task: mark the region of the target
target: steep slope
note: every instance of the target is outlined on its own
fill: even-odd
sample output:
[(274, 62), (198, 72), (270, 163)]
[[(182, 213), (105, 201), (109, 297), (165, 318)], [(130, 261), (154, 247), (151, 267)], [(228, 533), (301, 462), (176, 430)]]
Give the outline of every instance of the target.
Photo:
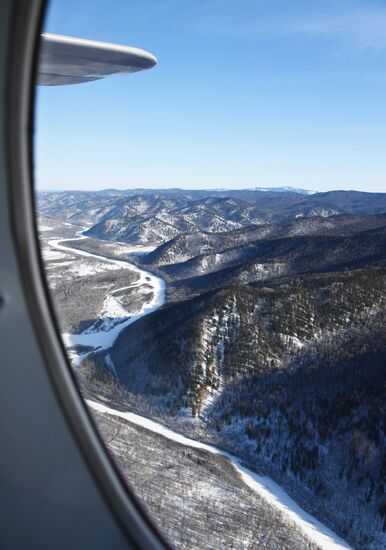
[(117, 418), (92, 411), (99, 429), (128, 483), (140, 497), (151, 517), (174, 547), (183, 549), (212, 548), (230, 549), (238, 547), (260, 548), (298, 550), (317, 550), (317, 546), (309, 542), (303, 534), (276, 509), (250, 490), (239, 477), (235, 476), (229, 463), (221, 456), (216, 457), (202, 451), (180, 445), (161, 436)]
[[(116, 365), (119, 379), (133, 390), (163, 397), (170, 393), (180, 407), (194, 406), (197, 411), (198, 403), (191, 392), (191, 380), (205, 365), (218, 371), (219, 363), (211, 351), (210, 361), (206, 356), (206, 349), (211, 341), (215, 347), (221, 341), (220, 349), (225, 353), (233, 342), (239, 347), (232, 352), (240, 355), (232, 367), (233, 354), (221, 361), (224, 376), (229, 368), (231, 378), (250, 369), (260, 371), (281, 364), (298, 351), (299, 347), (332, 335), (360, 327), (367, 318), (382, 310), (386, 303), (383, 271), (366, 269), (340, 274), (314, 275), (292, 280), (274, 286), (259, 288), (237, 286), (205, 294), (199, 297), (170, 305), (138, 322), (120, 336), (113, 351), (113, 359)], [(206, 386), (211, 394), (211, 384), (201, 384), (199, 388)], [(199, 377), (201, 381), (205, 379), (204, 370)], [(221, 374), (213, 375), (215, 380)]]
[(286, 275), (330, 271), (340, 271), (368, 266), (385, 265), (386, 233), (384, 227), (379, 230), (367, 231), (345, 237), (333, 236), (301, 236), (257, 241), (227, 249), (221, 252), (212, 252), (198, 256), (184, 262), (158, 267), (159, 272), (168, 278), (173, 283), (170, 290), (181, 288), (200, 292), (226, 284), (242, 284), (248, 282), (259, 282)]
[(146, 265), (152, 265), (157, 267), (172, 264), (180, 263), (208, 253), (218, 253), (228, 249), (262, 240), (269, 240), (286, 237), (310, 235), (324, 235), (347, 236), (365, 231), (379, 229), (386, 229), (386, 214), (373, 216), (349, 216), (343, 215), (326, 218), (316, 216), (311, 218), (298, 218), (293, 220), (258, 226), (251, 226), (227, 232), (214, 233), (199, 231), (192, 234), (187, 233), (181, 234), (157, 247), (154, 251), (143, 257), (141, 261)]
[(134, 246), (149, 245), (156, 245), (170, 239), (179, 234), (181, 230), (186, 231), (193, 230), (192, 226), (186, 225), (184, 228), (180, 229), (156, 216), (148, 218), (143, 216), (139, 217), (137, 216), (131, 218), (129, 222), (113, 218), (105, 219), (94, 226), (85, 233), (88, 236), (127, 243)]
[(182, 412), (197, 415), (236, 452), (242, 454), (251, 464), (263, 469), (291, 491), (302, 504), (359, 548), (382, 547), (386, 544), (383, 533), (384, 509), (383, 487), (385, 442), (383, 418), (386, 410), (383, 400), (384, 392), (385, 323), (386, 319), (385, 271), (364, 269), (340, 274), (312, 275), (267, 288), (233, 287), (174, 304), (138, 322), (119, 337), (112, 354), (120, 383), (149, 402), (178, 416)]

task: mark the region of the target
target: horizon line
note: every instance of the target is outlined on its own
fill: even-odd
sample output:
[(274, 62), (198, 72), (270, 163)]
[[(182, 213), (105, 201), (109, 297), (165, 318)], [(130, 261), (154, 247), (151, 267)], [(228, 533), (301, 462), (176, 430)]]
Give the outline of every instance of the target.
[(64, 188), (35, 188), (35, 192), (55, 192), (59, 193), (70, 192), (80, 192), (101, 193), (111, 191), (121, 192), (132, 191), (189, 191), (214, 192), (241, 191), (284, 192), (296, 192), (309, 195), (335, 192), (377, 194), (382, 194), (386, 193), (382, 191), (369, 191), (354, 189), (339, 189), (339, 188), (322, 191), (303, 188), (299, 187), (286, 186), (268, 187), (259, 186), (255, 187), (244, 187), (238, 188), (232, 187), (220, 188), (222, 187), (206, 188), (170, 187), (131, 187), (123, 188), (109, 187), (97, 189), (98, 188), (72, 188), (68, 189)]

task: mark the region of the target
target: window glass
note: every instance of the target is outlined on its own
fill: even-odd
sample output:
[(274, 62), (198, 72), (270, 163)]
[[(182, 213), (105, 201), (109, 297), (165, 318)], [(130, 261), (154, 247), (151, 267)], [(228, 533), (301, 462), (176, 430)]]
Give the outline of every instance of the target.
[(385, 359), (386, 202), (385, 175), (386, 112), (385, 107), (386, 7), (376, 1), (208, 1), (122, 0), (97, 2), (53, 0), (49, 6), (41, 42), (37, 82), (35, 157), (36, 210), (45, 272), (69, 363), (106, 446), (126, 480), (167, 539), (176, 548), (251, 549), (386, 548)]

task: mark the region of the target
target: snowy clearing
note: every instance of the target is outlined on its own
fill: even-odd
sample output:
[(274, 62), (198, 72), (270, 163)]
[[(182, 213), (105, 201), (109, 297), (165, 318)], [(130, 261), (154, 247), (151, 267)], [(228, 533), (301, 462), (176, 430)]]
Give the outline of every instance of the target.
[(96, 274), (105, 272), (106, 271), (112, 271), (121, 269), (119, 266), (108, 264), (107, 265), (101, 262), (93, 264), (79, 263), (75, 261), (73, 265), (69, 270), (73, 274), (80, 277), (96, 275)]
[(43, 248), (42, 253), (44, 260), (49, 261), (57, 260), (61, 259), (68, 258), (68, 254), (66, 254), (62, 252), (48, 248)]
[(55, 229), (56, 228), (48, 226), (42, 225), (38, 225), (38, 231), (43, 232), (47, 231), (51, 231)]

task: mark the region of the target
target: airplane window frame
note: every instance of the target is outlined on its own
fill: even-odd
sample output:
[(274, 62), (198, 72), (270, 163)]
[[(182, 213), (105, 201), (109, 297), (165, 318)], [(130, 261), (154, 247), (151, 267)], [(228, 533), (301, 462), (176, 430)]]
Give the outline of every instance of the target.
[(168, 547), (151, 520), (145, 513), (140, 503), (124, 483), (122, 477), (110, 458), (93, 422), (90, 414), (77, 386), (62, 342), (50, 297), (39, 246), (35, 205), (33, 169), (33, 133), (36, 73), (40, 34), (42, 30), (47, 2), (43, 0), (27, 2), (7, 0), (3, 7), (4, 11), (8, 6), (12, 11), (12, 28), (9, 33), (9, 50), (12, 56), (8, 61), (8, 73), (5, 126), (6, 130), (9, 206), (11, 227), (23, 291), (37, 341), (42, 352), (52, 385), (67, 420), (87, 463), (118, 521), (125, 531), (129, 543), (141, 548), (152, 549)]

